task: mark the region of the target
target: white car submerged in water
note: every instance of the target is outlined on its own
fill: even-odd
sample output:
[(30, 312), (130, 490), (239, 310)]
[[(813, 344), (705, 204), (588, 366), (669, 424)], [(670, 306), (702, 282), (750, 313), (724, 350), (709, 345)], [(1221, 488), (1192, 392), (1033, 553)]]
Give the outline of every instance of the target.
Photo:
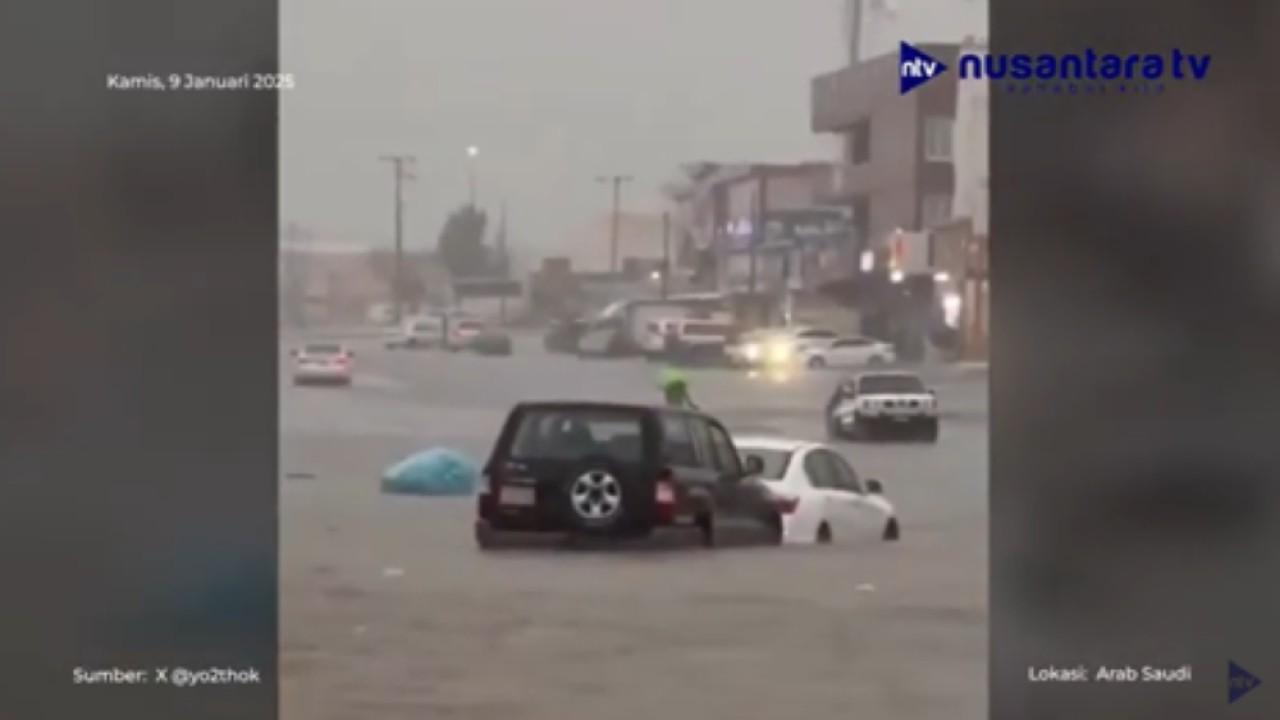
[(762, 479), (779, 500), (778, 506), (783, 509), (783, 541), (790, 544), (829, 544), (833, 542), (882, 539), (888, 541), (899, 540), (900, 530), (895, 508), (885, 495), (880, 480), (861, 478), (849, 462), (833, 449), (823, 444), (785, 438), (749, 436), (734, 439), (748, 472)]

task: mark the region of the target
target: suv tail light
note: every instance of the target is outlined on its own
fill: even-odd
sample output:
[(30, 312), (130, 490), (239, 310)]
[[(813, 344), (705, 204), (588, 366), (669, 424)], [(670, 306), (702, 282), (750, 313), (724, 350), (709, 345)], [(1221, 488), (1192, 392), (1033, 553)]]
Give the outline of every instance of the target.
[(486, 519), (490, 517), (492, 508), (496, 506), (500, 490), (501, 478), (500, 472), (492, 469), (485, 469), (479, 491), (476, 496), (477, 508), (477, 518)]
[(661, 524), (669, 523), (674, 520), (676, 508), (676, 494), (673, 475), (670, 469), (663, 469), (658, 475), (655, 482), (655, 520)]
[(503, 479), (501, 469), (487, 469), (484, 475), (484, 481), (483, 486), (485, 491), (494, 495), (498, 494), (501, 483)]

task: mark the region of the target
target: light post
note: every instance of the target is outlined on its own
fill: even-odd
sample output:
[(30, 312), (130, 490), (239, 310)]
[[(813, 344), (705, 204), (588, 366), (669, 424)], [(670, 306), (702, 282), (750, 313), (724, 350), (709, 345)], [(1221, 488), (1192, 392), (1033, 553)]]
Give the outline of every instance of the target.
[(477, 199), (477, 160), (479, 153), (479, 147), (472, 145), (467, 147), (466, 151), (469, 161), (469, 204), (475, 210)]

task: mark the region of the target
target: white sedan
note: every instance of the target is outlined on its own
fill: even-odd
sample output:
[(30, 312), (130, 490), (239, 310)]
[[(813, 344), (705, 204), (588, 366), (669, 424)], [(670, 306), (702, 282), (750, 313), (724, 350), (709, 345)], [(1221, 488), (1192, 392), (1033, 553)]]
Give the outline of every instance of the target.
[(801, 359), (805, 366), (812, 369), (831, 368), (850, 368), (873, 367), (893, 363), (896, 358), (895, 349), (891, 344), (865, 337), (845, 337), (836, 340), (828, 345), (812, 346), (801, 352)]
[(309, 344), (294, 352), (293, 381), (295, 385), (339, 385), (346, 386), (352, 384), (354, 353), (341, 344)]
[(861, 479), (854, 469), (842, 456), (826, 445), (806, 441), (771, 437), (743, 437), (734, 439), (748, 471), (761, 478), (777, 496), (784, 511), (784, 541), (793, 544), (829, 544), (836, 540), (861, 540), (877, 538), (888, 541), (899, 540), (900, 530), (894, 506), (884, 495), (882, 485), (877, 479)]

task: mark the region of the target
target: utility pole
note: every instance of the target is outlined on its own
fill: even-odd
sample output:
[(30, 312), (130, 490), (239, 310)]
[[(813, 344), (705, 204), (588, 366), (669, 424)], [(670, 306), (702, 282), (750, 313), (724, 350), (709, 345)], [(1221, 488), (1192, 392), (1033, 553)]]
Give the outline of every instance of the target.
[(394, 185), (393, 195), (394, 205), (394, 240), (392, 282), (391, 292), (394, 320), (398, 325), (403, 319), (403, 307), (404, 303), (403, 292), (404, 287), (403, 266), (404, 249), (403, 244), (403, 186), (409, 166), (416, 160), (412, 155), (383, 155), (380, 160), (391, 163), (393, 169)]
[(621, 200), (621, 188), (624, 183), (630, 182), (632, 178), (626, 175), (615, 174), (613, 175), (597, 177), (597, 182), (610, 184), (612, 189), (612, 202), (610, 240), (610, 259), (609, 268), (611, 274), (616, 274), (618, 270), (619, 238), (620, 228)]
[(665, 301), (669, 296), (669, 278), (671, 270), (671, 263), (670, 254), (671, 250), (670, 243), (671, 219), (669, 212), (664, 212), (662, 219), (662, 240), (663, 244), (661, 274), (660, 278), (661, 284), (661, 296)]
[(847, 18), (849, 25), (847, 29), (848, 35), (848, 65), (853, 66), (860, 62), (862, 32), (864, 21), (864, 0), (846, 0), (847, 6)]
[(748, 291), (749, 301), (753, 306), (756, 322), (763, 322), (767, 319), (763, 317), (761, 304), (757, 298), (758, 282), (758, 257), (760, 248), (768, 239), (767, 235), (768, 175), (767, 170), (763, 168), (757, 168), (755, 174), (757, 185), (754, 197), (755, 203), (752, 233), (750, 238)]
[[(507, 209), (506, 202), (502, 200), (499, 210), (499, 226), (495, 241), (502, 281), (509, 281), (511, 277), (507, 244)], [(507, 313), (507, 297), (504, 291), (499, 300), (499, 318), (501, 323), (505, 324)]]

